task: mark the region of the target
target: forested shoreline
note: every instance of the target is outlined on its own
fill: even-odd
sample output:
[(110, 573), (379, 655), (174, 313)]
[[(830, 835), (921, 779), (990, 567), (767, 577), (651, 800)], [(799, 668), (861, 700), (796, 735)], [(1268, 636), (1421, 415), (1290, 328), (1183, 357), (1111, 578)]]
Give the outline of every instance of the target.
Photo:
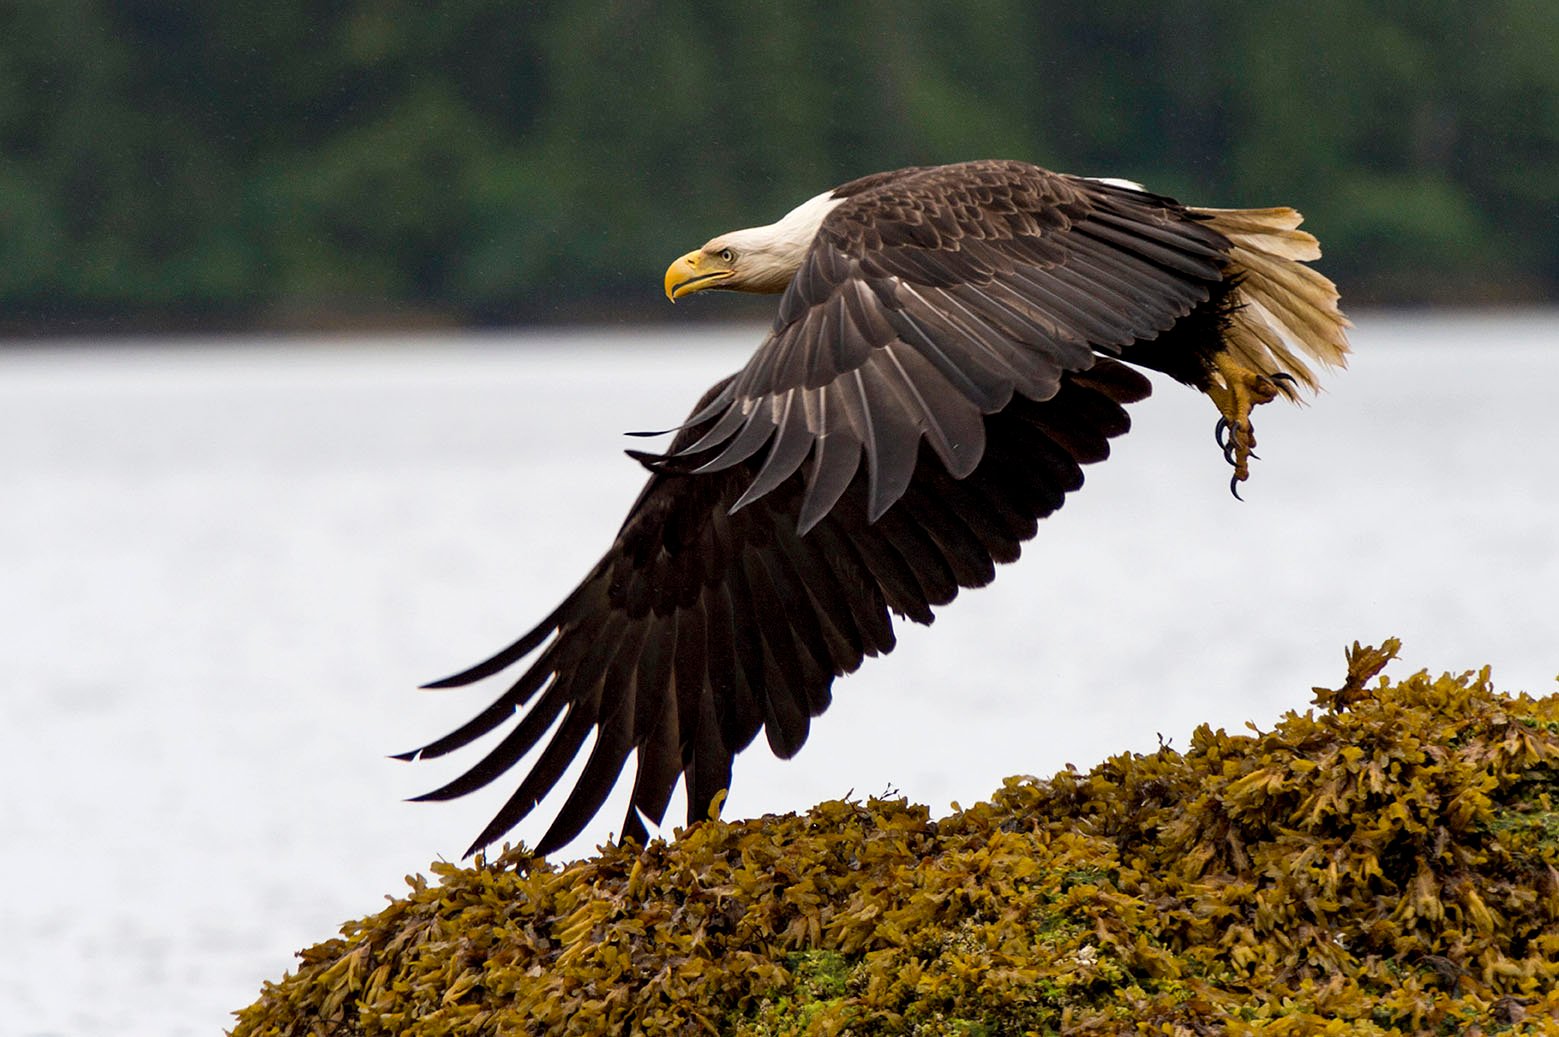
[(655, 311), (665, 262), (720, 230), (766, 222), (825, 186), (880, 168), (1000, 155), (1077, 173), (1129, 177), (1193, 203), (1232, 206), (1291, 204), (1303, 210), (1349, 303), (1462, 304), (1548, 301), (1559, 285), (1559, 5), (1531, 3), (1249, 5), (1227, 0), (1142, 5), (802, 3), (691, 6), (630, 3), (539, 4), (462, 0), (436, 6), (281, 0), (266, 4), (23, 0), (0, 7), (0, 330), (14, 334), (88, 328), (337, 327), (356, 322), (470, 324), (632, 318)]

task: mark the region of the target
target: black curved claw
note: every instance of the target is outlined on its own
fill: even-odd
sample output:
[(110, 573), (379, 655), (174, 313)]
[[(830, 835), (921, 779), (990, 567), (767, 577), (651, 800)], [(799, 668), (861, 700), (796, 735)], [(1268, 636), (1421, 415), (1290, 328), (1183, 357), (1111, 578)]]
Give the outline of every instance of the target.
[(1226, 449), (1225, 436), (1229, 432), (1230, 426), (1228, 420), (1221, 416), (1218, 420), (1215, 426), (1215, 441), (1220, 448)]
[(1243, 499), (1238, 491), (1238, 485), (1240, 478), (1238, 474), (1231, 477), (1230, 486), (1230, 491), (1234, 498), (1243, 502)]
[(1290, 383), (1297, 384), (1297, 379), (1292, 375), (1286, 372), (1277, 372), (1268, 376), (1271, 380), (1278, 381), (1285, 381)]
[(1238, 464), (1235, 457), (1237, 446), (1232, 436), (1224, 446), (1223, 454), (1227, 464), (1234, 465)]

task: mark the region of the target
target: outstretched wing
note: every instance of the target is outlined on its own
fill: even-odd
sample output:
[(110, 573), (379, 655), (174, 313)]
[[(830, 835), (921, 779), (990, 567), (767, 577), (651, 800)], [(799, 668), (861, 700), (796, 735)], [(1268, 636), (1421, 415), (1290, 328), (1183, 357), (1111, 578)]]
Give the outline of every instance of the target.
[(827, 216), (782, 300), (772, 331), (743, 370), (695, 417), (715, 419), (687, 452), (714, 451), (701, 470), (712, 473), (744, 462), (768, 445), (768, 453), (737, 505), (751, 503), (784, 482), (810, 456), (808, 487), (796, 517), (803, 533), (821, 519), (850, 484), (865, 456), (869, 518), (883, 515), (912, 482), (922, 438), (955, 478), (973, 472), (987, 444), (981, 416), (999, 412), (1016, 393), (1040, 401), (1056, 393), (1063, 373), (1088, 369), (1100, 350), (1117, 354), (1135, 342), (1153, 339), (1210, 299), (1223, 281), (1230, 241), (1178, 203), (1128, 187), (1061, 175), (1016, 162), (979, 162), (874, 175), (835, 190), (843, 200)]
[(537, 850), (545, 853), (570, 841), (599, 809), (631, 756), (637, 766), (623, 835), (644, 838), (644, 820), (660, 822), (678, 779), (686, 781), (690, 819), (701, 818), (729, 780), (732, 757), (763, 729), (778, 756), (795, 754), (829, 699), (832, 680), (894, 645), (890, 612), (924, 623), (962, 587), (982, 586), (1082, 478), (1079, 466), (1106, 456), (1108, 438), (1127, 430), (1123, 404), (1147, 395), (1143, 378), (1101, 356), (1151, 341), (1160, 352), (1180, 353), (1168, 331), (1195, 311), (1196, 338), (1220, 337), (1229, 240), (1177, 203), (1125, 187), (1057, 175), (1020, 163), (982, 162), (877, 175), (844, 185), (783, 298), (773, 330), (744, 369), (705, 396), (662, 459), (645, 459), (654, 472), (608, 554), (550, 617), (495, 658), (434, 686), (467, 684), (536, 655), (514, 684), (474, 721), (407, 757), (443, 755), (498, 727), (525, 708), (513, 730), (466, 774), (422, 799), (450, 799), (484, 786), (518, 762), (558, 723), (516, 791), (471, 848), (486, 846), (528, 814), (594, 736), (584, 770)]
[[(704, 436), (713, 419), (690, 424), (677, 435), (666, 458), (645, 458), (653, 473), (611, 548), (575, 591), (541, 624), (491, 659), (429, 687), (466, 685), (535, 655), (516, 681), (472, 722), (404, 758), (440, 756), (472, 742), (524, 711), (511, 732), (467, 773), (421, 799), (448, 799), (482, 788), (514, 766), (562, 718), (519, 786), (466, 853), (493, 842), (531, 812), (594, 735), (585, 768), (536, 850), (544, 854), (571, 841), (594, 816), (632, 757), (636, 769), (623, 835), (644, 840), (646, 820), (659, 824), (678, 781), (686, 781), (689, 822), (704, 817), (717, 794), (729, 785), (733, 757), (763, 729), (775, 754), (791, 757), (807, 738), (810, 720), (829, 705), (832, 680), (895, 645), (891, 613), (929, 624), (934, 607), (993, 579), (995, 563), (1014, 561), (1038, 522), (1083, 482), (1080, 466), (1108, 456), (1108, 440), (1130, 427), (1123, 405), (1148, 395), (1147, 380), (1119, 363), (1103, 359), (1089, 369), (1061, 376), (1043, 402), (1020, 397), (982, 421), (983, 454), (957, 479), (926, 449), (894, 504), (871, 522), (867, 480), (856, 477), (804, 536), (795, 523), (808, 487), (795, 471), (750, 506), (731, 511), (761, 468), (755, 459), (729, 464), (712, 474), (689, 474), (708, 455), (686, 450)], [(728, 390), (730, 380), (713, 387), (696, 412)]]

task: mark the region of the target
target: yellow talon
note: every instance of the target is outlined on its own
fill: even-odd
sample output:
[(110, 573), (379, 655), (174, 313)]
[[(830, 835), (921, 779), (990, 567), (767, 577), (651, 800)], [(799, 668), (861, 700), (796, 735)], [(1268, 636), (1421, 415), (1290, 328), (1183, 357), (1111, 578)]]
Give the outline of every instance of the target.
[[(1237, 485), (1249, 478), (1249, 460), (1254, 457), (1256, 439), (1251, 418), (1252, 409), (1276, 398), (1280, 392), (1276, 377), (1267, 375), (1242, 364), (1224, 351), (1213, 356), (1213, 380), (1204, 390), (1219, 409), (1221, 418), (1216, 434), (1224, 449), (1225, 457), (1235, 469), (1229, 488), (1238, 497)], [(1226, 430), (1227, 442), (1222, 438)]]

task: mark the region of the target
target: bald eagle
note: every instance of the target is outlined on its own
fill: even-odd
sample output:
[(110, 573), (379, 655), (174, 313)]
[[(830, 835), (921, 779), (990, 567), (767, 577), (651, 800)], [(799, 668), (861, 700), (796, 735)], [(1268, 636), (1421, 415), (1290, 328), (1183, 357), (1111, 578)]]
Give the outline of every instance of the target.
[(706, 818), (730, 782), (733, 758), (762, 730), (779, 758), (797, 754), (838, 678), (895, 646), (893, 615), (925, 623), (962, 588), (982, 587), (1083, 481), (1081, 466), (1102, 460), (1129, 424), (1124, 407), (1149, 395), (1149, 381), (1127, 364), (1159, 371), (1209, 396), (1220, 412), (1215, 433), (1233, 470), (1230, 489), (1249, 477), (1255, 405), (1319, 388), (1314, 368), (1343, 366), (1348, 348), (1334, 284), (1302, 263), (1320, 255), (1292, 208), (1225, 210), (1189, 207), (1125, 181), (1071, 177), (1016, 161), (978, 161), (871, 174), (810, 198), (771, 225), (724, 233), (670, 264), (663, 287), (673, 301), (708, 288), (781, 294), (774, 324), (745, 366), (704, 393), (663, 454), (629, 451), (651, 474), (607, 553), (550, 615), (492, 658), (426, 687), (464, 686), (531, 659), (491, 705), (456, 731), (400, 758), (441, 757), (519, 716), (514, 728), (465, 774), (418, 799), (443, 800), (481, 789), (511, 768), (558, 724), (515, 791), (465, 853), (487, 846), (529, 814), (594, 735), (586, 763), (536, 852), (546, 854), (572, 841), (599, 809), (633, 756), (635, 774), (622, 837), (645, 841), (647, 822), (660, 824), (679, 779), (685, 785), (689, 823)]

